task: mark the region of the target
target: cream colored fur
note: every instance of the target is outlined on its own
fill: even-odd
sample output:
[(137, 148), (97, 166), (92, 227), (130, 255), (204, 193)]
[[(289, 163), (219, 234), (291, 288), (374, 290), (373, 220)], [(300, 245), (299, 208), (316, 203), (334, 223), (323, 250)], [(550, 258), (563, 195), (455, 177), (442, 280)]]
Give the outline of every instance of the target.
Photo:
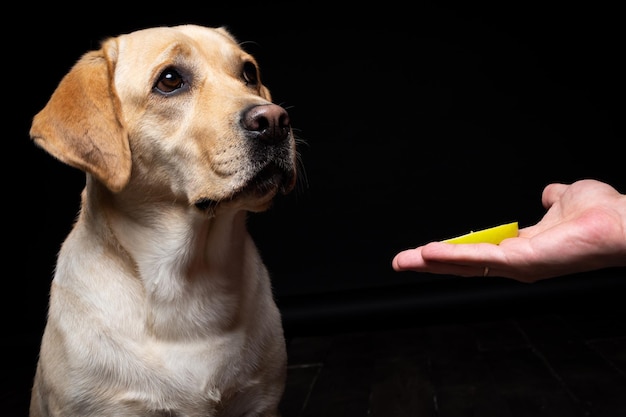
[(33, 387), (30, 417), (140, 417), (277, 416), (285, 379), (286, 357), (280, 314), (274, 302), (268, 273), (246, 227), (246, 213), (267, 210), (278, 193), (290, 193), (296, 180), (296, 148), (287, 113), (273, 103), (266, 87), (261, 83), (256, 62), (225, 29), (186, 25), (145, 29), (105, 40), (99, 50), (87, 52), (63, 79), (42, 111), (35, 116), (31, 130), (32, 140), (58, 159), (87, 173), (79, 216), (61, 248), (50, 294), (49, 312)]

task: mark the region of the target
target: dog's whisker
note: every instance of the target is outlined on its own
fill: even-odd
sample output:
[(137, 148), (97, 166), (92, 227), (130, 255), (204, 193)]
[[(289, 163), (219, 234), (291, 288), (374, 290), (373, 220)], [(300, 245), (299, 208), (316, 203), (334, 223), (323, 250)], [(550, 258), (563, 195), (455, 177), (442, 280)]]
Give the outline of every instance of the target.
[(289, 111), (290, 110), (295, 108), (295, 105), (290, 105), (288, 106), (283, 103), (279, 103), (277, 104)]

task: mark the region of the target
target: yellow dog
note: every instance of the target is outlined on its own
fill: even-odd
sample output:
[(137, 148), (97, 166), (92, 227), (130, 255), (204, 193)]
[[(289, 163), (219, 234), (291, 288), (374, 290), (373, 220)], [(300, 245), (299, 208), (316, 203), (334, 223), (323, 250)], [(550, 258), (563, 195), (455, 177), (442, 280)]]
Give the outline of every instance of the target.
[(87, 173), (80, 211), (73, 229), (61, 247), (51, 288), (48, 320), (43, 336), (30, 407), (30, 417), (124, 417), (277, 416), (286, 373), (286, 354), (280, 316), (272, 295), (269, 275), (246, 228), (246, 213), (267, 210), (277, 194), (291, 192), (297, 179), (297, 150), (287, 110), (271, 102), (269, 90), (262, 84), (257, 63), (225, 29), (183, 25), (145, 29), (105, 40), (99, 50), (87, 52), (65, 76), (42, 111), (35, 116), (30, 133), (34, 142), (58, 159)]

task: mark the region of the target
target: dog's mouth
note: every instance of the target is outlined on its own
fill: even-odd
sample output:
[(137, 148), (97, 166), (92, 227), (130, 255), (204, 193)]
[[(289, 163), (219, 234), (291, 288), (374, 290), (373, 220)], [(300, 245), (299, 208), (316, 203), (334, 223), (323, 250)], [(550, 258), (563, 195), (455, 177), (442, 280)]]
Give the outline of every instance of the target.
[(249, 180), (244, 186), (234, 191), (231, 195), (226, 198), (219, 199), (203, 198), (195, 202), (195, 206), (202, 211), (214, 210), (218, 205), (239, 200), (259, 201), (262, 203), (266, 203), (278, 194), (287, 194), (295, 187), (295, 173), (285, 167), (282, 167), (275, 163), (270, 163)]
[(278, 194), (276, 193), (287, 194), (293, 187), (294, 176), (292, 172), (272, 162), (264, 168), (257, 174), (242, 188), (234, 193), (231, 199), (235, 199), (240, 196), (253, 197), (257, 197), (261, 198), (271, 194)]

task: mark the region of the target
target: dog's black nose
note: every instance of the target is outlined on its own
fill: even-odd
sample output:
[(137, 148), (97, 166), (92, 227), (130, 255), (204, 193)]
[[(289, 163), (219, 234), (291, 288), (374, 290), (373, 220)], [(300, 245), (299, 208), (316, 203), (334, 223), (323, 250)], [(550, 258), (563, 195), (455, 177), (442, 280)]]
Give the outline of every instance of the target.
[(243, 125), (245, 129), (256, 134), (257, 138), (269, 143), (277, 143), (285, 140), (289, 137), (290, 131), (290, 120), (287, 111), (281, 106), (274, 104), (267, 104), (251, 107), (243, 114)]

